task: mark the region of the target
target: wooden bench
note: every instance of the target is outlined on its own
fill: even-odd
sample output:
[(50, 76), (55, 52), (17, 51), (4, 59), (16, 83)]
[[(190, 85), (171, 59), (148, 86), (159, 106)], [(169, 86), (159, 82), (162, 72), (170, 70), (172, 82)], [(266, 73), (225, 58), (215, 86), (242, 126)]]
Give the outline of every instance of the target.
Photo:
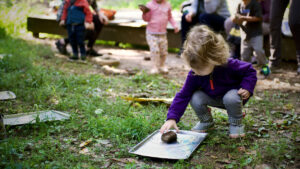
[[(146, 39), (145, 35), (146, 29), (145, 23), (140, 20), (121, 19), (117, 19), (112, 21), (107, 25), (104, 26), (98, 38), (99, 40), (114, 41), (118, 42), (135, 44), (140, 45), (147, 45)], [(27, 18), (27, 29), (32, 32), (34, 37), (39, 37), (39, 33), (46, 33), (67, 36), (67, 32), (64, 28), (59, 26), (57, 21), (52, 17), (36, 17), (32, 16)], [(168, 42), (170, 48), (180, 48), (181, 42), (180, 33), (176, 34), (174, 33), (172, 28), (168, 28)]]

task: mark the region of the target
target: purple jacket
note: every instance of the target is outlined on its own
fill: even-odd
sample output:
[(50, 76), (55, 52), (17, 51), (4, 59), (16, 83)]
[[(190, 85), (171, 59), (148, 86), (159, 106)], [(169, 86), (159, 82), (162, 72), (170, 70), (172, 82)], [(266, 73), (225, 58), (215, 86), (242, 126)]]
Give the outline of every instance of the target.
[(220, 66), (216, 66), (213, 71), (210, 75), (203, 76), (199, 76), (195, 75), (193, 71), (189, 72), (185, 82), (180, 92), (177, 93), (170, 107), (167, 115), (167, 119), (175, 119), (177, 123), (184, 113), (187, 106), (190, 101), (192, 96), (194, 92), (200, 89), (208, 95), (213, 98), (219, 98), (224, 96), (229, 90), (234, 89), (238, 89), (242, 88), (248, 90), (252, 96), (257, 80), (256, 71), (250, 63), (245, 62), (235, 59), (228, 59), (228, 64)]

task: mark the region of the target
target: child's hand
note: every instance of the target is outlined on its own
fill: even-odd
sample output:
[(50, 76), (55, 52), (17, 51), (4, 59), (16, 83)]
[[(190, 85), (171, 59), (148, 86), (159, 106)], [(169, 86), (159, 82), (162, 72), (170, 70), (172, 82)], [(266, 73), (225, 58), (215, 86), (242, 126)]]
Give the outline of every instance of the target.
[(250, 92), (242, 88), (241, 87), (238, 91), (238, 93), (242, 98), (244, 100), (248, 99), (250, 96)]
[(65, 21), (63, 20), (62, 19), (59, 23), (59, 26), (64, 26), (65, 25)]
[(99, 14), (99, 19), (102, 24), (107, 25), (109, 20), (107, 17), (108, 16), (105, 16), (101, 11)]
[(89, 30), (94, 30), (94, 23), (90, 22), (92, 23), (85, 22), (85, 24), (84, 24), (86, 29)]
[(179, 32), (179, 28), (177, 27), (174, 28), (174, 33), (178, 33)]
[(174, 119), (170, 119), (166, 121), (163, 125), (160, 130), (161, 133), (165, 133), (164, 132), (169, 130), (173, 128), (177, 131), (175, 132), (179, 132), (179, 130), (177, 126), (176, 121)]
[(151, 10), (144, 5), (138, 5), (140, 10), (144, 13), (146, 13), (150, 11)]

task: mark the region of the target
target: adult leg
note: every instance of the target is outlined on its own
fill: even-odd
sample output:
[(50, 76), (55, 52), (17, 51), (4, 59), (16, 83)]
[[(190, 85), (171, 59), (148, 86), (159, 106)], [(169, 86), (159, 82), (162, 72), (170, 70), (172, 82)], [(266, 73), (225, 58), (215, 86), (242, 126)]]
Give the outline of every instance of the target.
[(86, 38), (87, 40), (88, 38), (87, 50), (87, 54), (93, 56), (101, 56), (101, 54), (97, 53), (93, 48), (94, 45), (103, 27), (103, 25), (100, 20), (98, 15), (93, 15), (93, 22), (95, 27), (94, 30), (91, 30), (87, 31)]
[(214, 31), (218, 32), (224, 30), (224, 26), (225, 18), (219, 15), (215, 14), (210, 14), (204, 13), (199, 16), (199, 20), (200, 24), (204, 24), (208, 26), (214, 30)]
[(290, 5), (289, 22), (290, 28), (293, 35), (293, 38), (295, 42), (296, 48), (296, 55), (298, 63), (298, 67), (297, 71), (299, 75), (300, 73), (300, 12), (298, 11), (300, 8), (300, 1), (294, 0), (292, 0)]
[(192, 20), (192, 22), (187, 22), (185, 18), (185, 16), (188, 14), (186, 13), (182, 15), (181, 22), (181, 35), (182, 45), (183, 45), (186, 39), (187, 34), (191, 27), (195, 25), (196, 23), (197, 25), (198, 19), (197, 17), (193, 17)]
[(287, 6), (289, 2), (289, 0), (272, 0), (271, 3), (270, 22), (270, 52), (271, 54), (269, 60), (270, 58), (269, 66), (271, 67), (275, 67), (279, 66), (279, 64), (281, 57), (281, 26), (284, 13)]

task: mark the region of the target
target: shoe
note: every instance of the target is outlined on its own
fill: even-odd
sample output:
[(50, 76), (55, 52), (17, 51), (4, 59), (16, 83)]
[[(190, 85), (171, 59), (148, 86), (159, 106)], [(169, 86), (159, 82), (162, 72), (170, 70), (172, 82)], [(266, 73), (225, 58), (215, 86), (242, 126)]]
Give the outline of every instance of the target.
[(237, 125), (239, 126), (234, 125), (230, 125), (229, 128), (229, 137), (232, 138), (238, 138), (245, 137), (244, 126), (242, 125)]
[(167, 74), (168, 72), (168, 68), (166, 66), (162, 66), (164, 67), (159, 68), (159, 71), (164, 74)]
[(260, 73), (264, 75), (264, 76), (268, 76), (271, 72), (271, 71), (268, 65), (264, 65), (261, 70)]
[(63, 44), (59, 41), (61, 40), (59, 40), (55, 42), (55, 44), (59, 52), (60, 53), (64, 55), (67, 55), (68, 53), (66, 47), (67, 46)]
[(145, 56), (144, 59), (146, 61), (150, 61), (151, 59), (151, 57), (147, 56)]
[(100, 56), (104, 55), (99, 53), (93, 49), (88, 49), (90, 50), (86, 50), (88, 51), (86, 52), (88, 56), (94, 57), (99, 56)]
[(82, 61), (86, 60), (86, 55), (82, 55), (81, 58), (81, 60), (84, 60)]
[(209, 129), (210, 129), (214, 126), (214, 122), (213, 121), (211, 122), (198, 122), (191, 130), (196, 132), (203, 133), (207, 131)]
[(68, 59), (72, 60), (78, 60), (79, 59), (77, 55), (74, 55)]
[(158, 74), (159, 72), (160, 71), (156, 68), (154, 68), (150, 70), (150, 74)]

